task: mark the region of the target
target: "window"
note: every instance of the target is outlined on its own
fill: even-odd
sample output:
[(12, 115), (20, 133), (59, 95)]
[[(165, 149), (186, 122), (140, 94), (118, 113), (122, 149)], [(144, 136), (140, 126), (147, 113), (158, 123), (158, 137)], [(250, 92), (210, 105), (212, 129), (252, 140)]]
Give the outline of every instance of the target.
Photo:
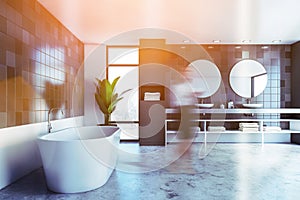
[(112, 113), (111, 117), (111, 121), (117, 122), (122, 131), (121, 134), (121, 140), (137, 140), (138, 138), (139, 103), (139, 75), (138, 71), (139, 61), (139, 51), (138, 47), (134, 46), (130, 47), (126, 46), (122, 47), (118, 46), (107, 46), (107, 78), (111, 81), (115, 78), (119, 76), (121, 77), (118, 82), (116, 89), (117, 93), (120, 94), (124, 91), (130, 89), (132, 89), (123, 96), (124, 97), (117, 105), (116, 110)]

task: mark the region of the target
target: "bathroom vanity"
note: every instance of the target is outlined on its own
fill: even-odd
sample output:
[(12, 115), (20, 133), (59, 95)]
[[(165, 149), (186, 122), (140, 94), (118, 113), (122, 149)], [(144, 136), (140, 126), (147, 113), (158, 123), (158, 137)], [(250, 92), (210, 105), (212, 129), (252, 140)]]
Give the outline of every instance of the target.
[[(284, 62), (277, 62), (279, 58), (270, 56), (270, 51), (273, 55), (288, 55), (289, 49), (282, 54), (282, 49), (273, 48), (267, 51), (258, 46), (253, 49), (249, 46), (242, 46), (240, 50), (230, 46), (214, 46), (214, 48), (207, 46), (189, 45), (183, 46), (167, 44), (165, 40), (153, 39), (144, 39), (140, 41), (139, 57), (140, 61), (139, 74), (139, 83), (140, 93), (139, 106), (140, 114), (139, 120), (140, 126), (139, 131), (140, 145), (164, 145), (175, 140), (180, 124), (180, 112), (174, 108), (187, 106), (185, 93), (189, 93), (191, 101), (188, 105), (198, 105), (194, 111), (198, 117), (196, 118), (197, 124), (195, 141), (204, 142), (284, 142), (288, 143), (293, 142), (300, 143), (300, 116), (300, 109), (284, 108), (279, 107), (300, 107), (291, 103), (289, 89), (289, 69), (284, 69)], [(257, 130), (252, 132), (239, 130), (239, 123), (255, 123)], [(163, 98), (156, 101), (143, 99), (145, 92), (152, 93), (160, 92)], [(208, 126), (226, 127), (216, 131), (208, 130)], [(178, 90), (178, 85), (185, 85), (185, 89)], [(165, 91), (161, 92), (158, 86), (163, 86)], [(226, 55), (236, 55), (231, 59)], [(273, 127), (268, 130), (264, 127)]]
[[(199, 127), (194, 141), (203, 142), (259, 142), (263, 143), (269, 141), (265, 141), (266, 136), (276, 136), (280, 135), (285, 138), (282, 142), (290, 142), (294, 134), (300, 134), (300, 120), (292, 116), (296, 115), (300, 113), (300, 109), (296, 108), (266, 109), (248, 109), (244, 108), (230, 109), (197, 109), (197, 108), (191, 111), (199, 116), (195, 120), (199, 122)], [(180, 110), (172, 108), (168, 108), (165, 110), (166, 116), (165, 125), (166, 143), (179, 141), (176, 138), (177, 130), (171, 130), (168, 128), (170, 123), (177, 123), (181, 120), (177, 118), (175, 119), (168, 116), (178, 114), (180, 115)], [(258, 127), (257, 131), (242, 131), (237, 128), (220, 130), (219, 131), (207, 130), (210, 125), (220, 127), (225, 124), (230, 127), (235, 127), (230, 125), (236, 123), (257, 123)], [(268, 129), (264, 127), (273, 127), (274, 123), (279, 129)], [(221, 136), (228, 136), (227, 140), (220, 140)]]

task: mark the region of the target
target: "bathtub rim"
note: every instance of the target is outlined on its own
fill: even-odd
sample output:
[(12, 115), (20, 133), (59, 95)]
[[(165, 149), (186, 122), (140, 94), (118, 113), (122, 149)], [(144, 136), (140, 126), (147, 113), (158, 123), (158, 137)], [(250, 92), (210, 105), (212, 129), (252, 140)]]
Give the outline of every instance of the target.
[[(117, 126), (95, 126), (91, 125), (89, 126), (82, 126), (70, 127), (55, 131), (55, 132), (48, 133), (41, 135), (37, 137), (37, 140), (51, 142), (71, 142), (82, 141), (97, 140), (112, 137), (116, 132), (120, 131), (120, 128)], [(79, 137), (78, 139), (65, 139), (61, 140), (53, 138), (46, 138), (48, 137), (52, 137), (50, 136), (62, 134), (61, 132), (73, 129), (77, 129), (84, 128), (86, 127), (105, 127), (110, 128), (108, 127), (114, 128), (117, 130), (113, 131), (111, 135), (107, 136), (105, 136), (97, 138), (84, 139)]]

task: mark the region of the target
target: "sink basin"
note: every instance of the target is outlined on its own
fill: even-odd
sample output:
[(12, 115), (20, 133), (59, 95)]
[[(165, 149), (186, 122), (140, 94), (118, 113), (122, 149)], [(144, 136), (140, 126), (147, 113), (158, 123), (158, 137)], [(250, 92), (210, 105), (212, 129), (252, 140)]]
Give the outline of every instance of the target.
[(243, 104), (243, 107), (248, 108), (260, 108), (264, 105), (262, 104)]
[(197, 107), (202, 108), (211, 108), (215, 105), (211, 103), (205, 103), (203, 104), (196, 104)]

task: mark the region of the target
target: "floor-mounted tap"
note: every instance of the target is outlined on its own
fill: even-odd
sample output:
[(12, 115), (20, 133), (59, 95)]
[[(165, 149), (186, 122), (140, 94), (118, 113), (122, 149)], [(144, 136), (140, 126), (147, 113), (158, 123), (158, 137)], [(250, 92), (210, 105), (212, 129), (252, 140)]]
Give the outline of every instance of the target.
[(61, 113), (64, 114), (62, 109), (58, 108), (51, 108), (48, 112), (48, 133), (51, 133), (52, 126), (50, 120), (50, 116), (52, 111), (55, 110), (61, 110)]

